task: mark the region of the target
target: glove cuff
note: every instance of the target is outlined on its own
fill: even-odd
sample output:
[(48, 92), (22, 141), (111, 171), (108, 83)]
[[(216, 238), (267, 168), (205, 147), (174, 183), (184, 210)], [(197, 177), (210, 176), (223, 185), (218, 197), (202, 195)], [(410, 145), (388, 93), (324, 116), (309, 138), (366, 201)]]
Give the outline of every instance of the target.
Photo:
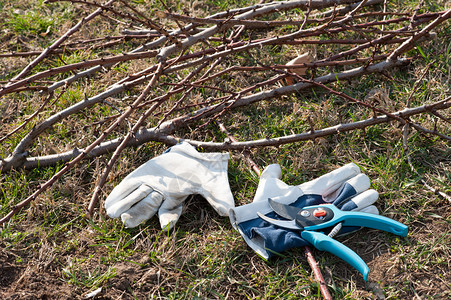
[(240, 234), (243, 238), (249, 247), (253, 250), (260, 256), (266, 260), (268, 260), (272, 255), (272, 253), (267, 250), (266, 249), (264, 240), (261, 236), (257, 235), (252, 238), (250, 238), (243, 232), (239, 226), (235, 227)]
[[(198, 152), (192, 145), (187, 142), (182, 142), (166, 150), (164, 153), (178, 153), (187, 155), (190, 158), (194, 158), (205, 161), (216, 162), (223, 161), (227, 161), (230, 159), (230, 155), (228, 153), (210, 152)], [(227, 169), (227, 164), (226, 167)]]
[[(265, 215), (273, 211), (269, 205), (267, 199), (261, 201), (257, 201), (237, 207), (229, 209), (229, 217), (232, 224), (237, 229), (236, 224), (259, 218), (257, 211)], [(289, 205), (297, 201), (303, 194), (302, 190), (296, 188), (291, 190), (286, 194), (279, 197), (272, 197), (272, 199), (280, 203), (284, 204)]]

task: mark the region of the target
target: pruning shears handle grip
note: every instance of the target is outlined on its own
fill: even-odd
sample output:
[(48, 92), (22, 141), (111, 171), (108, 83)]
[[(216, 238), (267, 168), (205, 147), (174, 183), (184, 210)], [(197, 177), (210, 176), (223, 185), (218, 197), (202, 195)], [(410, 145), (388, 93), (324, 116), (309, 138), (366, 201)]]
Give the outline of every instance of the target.
[(310, 226), (306, 226), (304, 229), (309, 231), (318, 230), (334, 225), (341, 222), (345, 226), (355, 226), (376, 229), (392, 233), (403, 237), (407, 236), (408, 232), (408, 226), (389, 218), (379, 215), (372, 214), (368, 213), (348, 211), (343, 211), (332, 205), (312, 206), (308, 208), (313, 210), (316, 209), (326, 208), (332, 211), (334, 215), (330, 221), (322, 222), (316, 225)]
[(301, 231), (301, 236), (306, 240), (312, 244), (316, 249), (329, 252), (347, 262), (348, 263), (363, 275), (364, 280), (367, 281), (368, 277), (369, 269), (366, 263), (352, 250), (341, 243), (326, 235), (322, 233), (313, 231), (306, 231)]

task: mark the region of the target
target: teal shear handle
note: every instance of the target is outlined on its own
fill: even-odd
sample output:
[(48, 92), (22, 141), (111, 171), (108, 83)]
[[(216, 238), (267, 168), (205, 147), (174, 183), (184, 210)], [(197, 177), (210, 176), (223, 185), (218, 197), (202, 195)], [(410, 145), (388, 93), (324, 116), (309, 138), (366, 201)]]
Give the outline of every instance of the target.
[[(341, 243), (322, 233), (316, 231), (333, 226), (338, 223), (342, 223), (343, 226), (355, 226), (364, 227), (381, 230), (405, 237), (408, 233), (408, 226), (386, 217), (367, 213), (343, 211), (332, 205), (309, 206), (308, 211), (323, 210), (328, 211), (329, 219), (314, 225), (304, 226), (304, 230), (301, 232), (301, 236), (319, 250), (330, 252), (348, 263), (361, 273), (367, 282), (369, 269), (365, 262), (353, 251)], [(297, 222), (303, 225), (307, 225), (309, 223), (297, 217)]]
[(346, 246), (330, 237), (324, 234), (319, 232), (309, 231), (302, 231), (301, 234), (302, 238), (303, 238), (312, 244), (316, 249), (329, 252), (345, 261), (353, 267), (362, 274), (365, 281), (368, 281), (369, 268), (367, 265), (356, 253)]
[(368, 213), (348, 211), (343, 211), (331, 204), (326, 205), (310, 206), (309, 209), (322, 209), (326, 208), (331, 210), (333, 213), (333, 217), (331, 220), (310, 226), (305, 226), (304, 229), (308, 231), (317, 231), (317, 230), (333, 226), (338, 223), (342, 223), (343, 226), (355, 226), (376, 229), (388, 232), (404, 237), (408, 235), (408, 226), (389, 218), (378, 215)]

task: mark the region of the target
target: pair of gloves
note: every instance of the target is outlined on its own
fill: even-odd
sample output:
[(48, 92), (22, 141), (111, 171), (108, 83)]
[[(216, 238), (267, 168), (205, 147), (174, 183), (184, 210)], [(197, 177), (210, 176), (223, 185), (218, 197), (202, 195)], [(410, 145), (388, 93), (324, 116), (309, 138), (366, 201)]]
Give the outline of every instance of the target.
[[(127, 228), (132, 228), (149, 219), (158, 212), (161, 228), (167, 231), (173, 227), (182, 213), (184, 200), (190, 195), (201, 194), (221, 216), (229, 216), (233, 227), (238, 230), (248, 245), (263, 258), (267, 259), (275, 253), (279, 253), (291, 248), (309, 245), (298, 233), (272, 225), (258, 217), (257, 211), (272, 218), (278, 217), (268, 205), (268, 198), (284, 204), (300, 207), (329, 203), (333, 204), (345, 211), (360, 211), (378, 214), (377, 208), (372, 205), (378, 198), (378, 193), (370, 188), (370, 179), (365, 175), (360, 173), (360, 168), (352, 163), (346, 165), (316, 179), (300, 185), (290, 186), (280, 180), (282, 173), (279, 164), (270, 165), (261, 173), (260, 181), (253, 202), (236, 208), (227, 177), (228, 154), (220, 153), (200, 153), (188, 143), (182, 142), (144, 164), (124, 178), (122, 182), (115, 187), (104, 203), (108, 216), (115, 218), (120, 217)], [(343, 233), (357, 228), (343, 228)]]

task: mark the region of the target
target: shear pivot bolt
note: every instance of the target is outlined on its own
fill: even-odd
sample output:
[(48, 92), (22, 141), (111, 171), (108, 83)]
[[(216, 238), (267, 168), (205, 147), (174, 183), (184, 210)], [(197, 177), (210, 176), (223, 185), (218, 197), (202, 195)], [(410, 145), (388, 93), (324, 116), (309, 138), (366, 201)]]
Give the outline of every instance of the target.
[(301, 211), (301, 216), (305, 217), (309, 217), (310, 216), (310, 212), (306, 210)]

